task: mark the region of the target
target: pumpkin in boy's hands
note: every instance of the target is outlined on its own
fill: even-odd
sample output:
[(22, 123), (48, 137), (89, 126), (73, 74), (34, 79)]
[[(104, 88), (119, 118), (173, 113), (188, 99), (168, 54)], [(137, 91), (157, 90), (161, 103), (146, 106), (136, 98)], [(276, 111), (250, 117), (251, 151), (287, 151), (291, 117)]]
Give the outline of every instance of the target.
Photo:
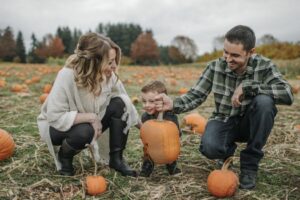
[(3, 160), (10, 157), (13, 153), (15, 148), (15, 144), (13, 139), (9, 133), (2, 129), (0, 129), (0, 160)]
[(221, 170), (215, 170), (210, 173), (207, 180), (207, 184), (208, 190), (213, 196), (221, 198), (228, 197), (232, 196), (235, 192), (239, 183), (237, 175), (232, 171), (227, 169), (233, 157), (229, 157), (224, 163)]
[(87, 176), (86, 179), (86, 188), (87, 194), (95, 196), (96, 195), (104, 193), (107, 189), (107, 185), (106, 181), (103, 176)]
[(144, 145), (144, 153), (152, 159), (154, 163), (161, 164), (166, 164), (171, 163), (177, 159), (179, 155), (180, 151), (180, 145), (179, 132), (178, 128), (175, 123), (171, 122), (172, 121), (163, 120), (159, 117), (158, 119), (149, 120), (142, 124), (140, 131), (141, 133), (141, 138)]
[(207, 121), (204, 117), (197, 113), (192, 113), (185, 115), (183, 118), (182, 125), (184, 128), (188, 128), (188, 131), (191, 131), (195, 133), (202, 134), (204, 133), (207, 122)]

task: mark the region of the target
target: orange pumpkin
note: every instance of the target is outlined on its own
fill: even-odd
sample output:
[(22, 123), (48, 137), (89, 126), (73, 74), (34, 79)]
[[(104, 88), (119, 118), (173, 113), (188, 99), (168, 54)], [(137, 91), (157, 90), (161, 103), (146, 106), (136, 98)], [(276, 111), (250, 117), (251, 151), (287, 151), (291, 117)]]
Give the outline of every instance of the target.
[(189, 114), (188, 114), (183, 117), (183, 121), (182, 124), (183, 126), (189, 128), (186, 130), (191, 131), (194, 133), (202, 134), (204, 133), (207, 122), (207, 121), (204, 117), (197, 113), (191, 113)]
[(136, 105), (137, 104), (139, 103), (139, 98), (135, 96), (131, 98), (132, 103)]
[(15, 148), (15, 144), (13, 139), (9, 133), (2, 129), (0, 129), (0, 160), (3, 160), (9, 158), (13, 153)]
[(47, 93), (42, 94), (39, 98), (40, 100), (41, 105), (42, 104), (43, 104), (47, 98), (49, 94)]
[(187, 93), (188, 91), (188, 89), (186, 88), (180, 88), (178, 92), (180, 92), (178, 93), (182, 95)]
[(180, 145), (179, 132), (178, 128), (175, 123), (166, 120), (162, 120), (162, 113), (160, 113), (158, 119), (149, 120), (142, 124), (140, 131), (141, 138), (144, 145), (144, 153), (150, 157), (154, 162), (158, 164), (166, 164), (171, 163), (177, 159), (179, 155), (180, 151)]
[(43, 89), (43, 93), (50, 93), (51, 89), (52, 89), (52, 85), (51, 84), (47, 84), (45, 85), (44, 85)]
[(87, 194), (95, 196), (96, 195), (104, 193), (107, 189), (107, 184), (105, 178), (101, 176), (87, 176), (86, 179), (86, 188)]
[(23, 88), (23, 86), (19, 84), (14, 84), (13, 86), (12, 84), (11, 91), (14, 92), (22, 92)]
[(0, 79), (0, 88), (3, 87), (5, 87), (6, 83), (7, 82), (3, 79)]
[(229, 157), (224, 163), (221, 170), (215, 170), (210, 173), (208, 177), (207, 182), (208, 190), (213, 196), (221, 198), (233, 196), (235, 192), (239, 183), (237, 175), (232, 171), (227, 169), (233, 157)]

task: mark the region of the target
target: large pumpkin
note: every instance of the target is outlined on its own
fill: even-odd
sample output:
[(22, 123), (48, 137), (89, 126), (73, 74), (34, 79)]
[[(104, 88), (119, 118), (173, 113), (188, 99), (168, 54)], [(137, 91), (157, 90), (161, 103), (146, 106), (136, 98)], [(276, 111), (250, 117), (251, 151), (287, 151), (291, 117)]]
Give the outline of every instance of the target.
[(179, 132), (178, 128), (175, 123), (166, 120), (162, 120), (162, 114), (161, 112), (158, 119), (149, 120), (142, 124), (141, 128), (140, 133), (141, 138), (144, 145), (144, 153), (152, 159), (154, 163), (161, 164), (166, 164), (171, 163), (177, 159), (179, 155), (180, 151), (180, 145)]
[(107, 189), (107, 185), (106, 181), (103, 176), (87, 176), (86, 179), (86, 188), (87, 194), (92, 195), (96, 195), (104, 193)]
[(3, 160), (9, 158), (13, 153), (15, 148), (15, 144), (13, 140), (13, 139), (9, 133), (2, 129), (0, 129), (0, 160)]
[(207, 180), (208, 191), (213, 195), (220, 198), (228, 197), (232, 196), (235, 192), (237, 188), (238, 184), (238, 178), (236, 174), (232, 171), (227, 169), (233, 157), (229, 157), (224, 163), (221, 170), (215, 170), (210, 173)]
[(202, 134), (204, 133), (207, 122), (207, 121), (204, 117), (197, 113), (191, 113), (184, 116), (183, 119), (182, 125), (190, 131), (194, 132), (195, 133)]

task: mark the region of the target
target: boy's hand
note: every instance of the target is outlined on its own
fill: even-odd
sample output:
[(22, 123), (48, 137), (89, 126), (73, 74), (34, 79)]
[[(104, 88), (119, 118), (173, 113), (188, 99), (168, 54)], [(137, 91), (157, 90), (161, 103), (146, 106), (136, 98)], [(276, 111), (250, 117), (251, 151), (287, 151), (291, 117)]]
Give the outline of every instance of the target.
[(158, 94), (155, 98), (155, 107), (157, 111), (163, 111), (172, 110), (173, 108), (173, 101), (170, 97), (163, 93), (162, 94)]

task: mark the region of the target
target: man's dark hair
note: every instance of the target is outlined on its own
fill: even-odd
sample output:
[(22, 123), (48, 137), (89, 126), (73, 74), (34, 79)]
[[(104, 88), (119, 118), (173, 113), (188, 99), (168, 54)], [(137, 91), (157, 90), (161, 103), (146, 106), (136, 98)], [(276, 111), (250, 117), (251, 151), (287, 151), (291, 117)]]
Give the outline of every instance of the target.
[(231, 29), (226, 33), (225, 38), (226, 39), (231, 43), (241, 43), (246, 51), (250, 51), (251, 49), (255, 47), (256, 38), (255, 35), (254, 31), (250, 28), (246, 26), (241, 25), (237, 25)]

